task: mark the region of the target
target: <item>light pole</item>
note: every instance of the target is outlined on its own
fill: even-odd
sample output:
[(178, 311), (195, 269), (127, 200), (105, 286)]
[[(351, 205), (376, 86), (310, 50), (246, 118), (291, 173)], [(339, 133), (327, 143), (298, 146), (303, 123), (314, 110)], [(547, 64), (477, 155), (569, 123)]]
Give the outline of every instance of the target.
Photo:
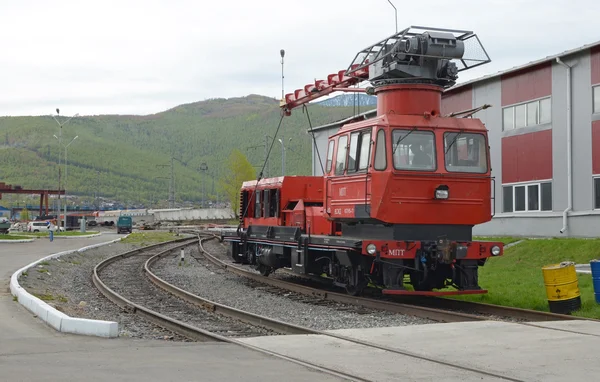
[[(60, 167), (61, 163), (61, 152), (60, 147), (62, 144), (62, 127), (68, 123), (71, 119), (78, 116), (78, 113), (71, 117), (61, 123), (57, 118), (59, 115), (59, 108), (56, 108), (57, 116), (52, 115), (52, 116), (59, 126), (59, 133), (58, 140), (59, 144), (58, 167), (59, 172), (58, 189), (59, 193), (58, 194), (58, 202), (57, 221), (59, 221), (60, 210), (61, 208), (60, 200), (61, 180), (61, 171)], [(60, 227), (60, 222), (59, 225)]]
[(205, 194), (206, 176), (206, 172), (208, 169), (208, 168), (207, 164), (203, 162), (200, 166), (200, 169), (203, 173), (203, 178), (202, 182), (203, 186), (202, 207), (200, 208), (204, 208), (205, 206)]
[[(72, 144), (78, 137), (79, 136), (75, 136), (68, 144), (64, 146), (65, 150), (65, 180), (64, 184), (65, 184), (64, 188), (65, 192), (65, 196), (64, 217), (64, 227), (66, 231), (67, 222), (66, 224), (67, 218), (67, 203), (68, 205), (67, 196), (67, 190), (66, 192), (67, 186), (67, 164), (68, 166), (67, 150), (68, 146)], [(60, 140), (55, 134), (54, 136), (60, 143)], [(60, 223), (59, 226), (60, 228)]]
[[(284, 142), (282, 139), (278, 139), (282, 146), (282, 176), (285, 176), (285, 154), (286, 148), (285, 150)], [(289, 138), (288, 142), (291, 142), (292, 138)]]

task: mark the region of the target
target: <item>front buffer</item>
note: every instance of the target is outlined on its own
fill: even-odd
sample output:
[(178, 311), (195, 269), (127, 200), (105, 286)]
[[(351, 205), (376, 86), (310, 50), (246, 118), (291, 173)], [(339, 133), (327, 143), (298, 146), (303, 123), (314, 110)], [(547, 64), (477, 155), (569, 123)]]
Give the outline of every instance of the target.
[[(396, 295), (420, 295), (435, 296), (465, 294), (483, 294), (488, 292), (478, 285), (478, 268), (484, 265), (489, 257), (501, 256), (503, 252), (503, 242), (457, 241), (440, 239), (435, 241), (375, 241), (367, 240), (363, 241), (363, 254), (373, 257), (370, 275), (370, 279), (376, 278), (383, 287), (382, 293)], [(404, 286), (407, 282), (412, 285), (414, 291), (407, 290)], [(436, 289), (445, 289), (451, 287), (455, 290), (441, 291), (432, 291)]]

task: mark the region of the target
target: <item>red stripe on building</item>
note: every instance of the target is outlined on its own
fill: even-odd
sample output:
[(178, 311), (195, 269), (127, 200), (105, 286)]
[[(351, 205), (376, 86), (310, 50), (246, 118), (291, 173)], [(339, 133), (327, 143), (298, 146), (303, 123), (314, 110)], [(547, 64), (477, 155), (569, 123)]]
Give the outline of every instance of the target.
[(453, 112), (457, 112), (467, 110), (473, 108), (472, 95), (472, 86), (466, 86), (458, 90), (449, 92), (442, 95), (441, 110), (442, 116)]
[(591, 82), (592, 84), (596, 84), (600, 83), (600, 45), (590, 49), (591, 67)]
[(507, 137), (502, 138), (502, 184), (509, 183), (551, 179), (553, 170), (552, 161), (552, 130), (545, 130), (543, 131)]
[(551, 63), (547, 63), (537, 66), (501, 76), (501, 84), (502, 94), (501, 98), (502, 106), (518, 103), (551, 95), (552, 91), (552, 68)]
[(600, 121), (593, 121), (592, 124), (592, 168), (593, 174), (600, 174)]

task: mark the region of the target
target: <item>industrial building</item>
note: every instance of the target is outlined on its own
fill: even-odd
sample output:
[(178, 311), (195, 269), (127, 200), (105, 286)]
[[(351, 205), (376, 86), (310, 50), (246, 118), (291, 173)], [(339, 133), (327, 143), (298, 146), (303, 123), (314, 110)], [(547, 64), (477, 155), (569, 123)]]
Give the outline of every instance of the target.
[[(553, 236), (592, 237), (600, 236), (600, 41), (595, 43), (456, 85), (444, 92), (442, 99), (442, 115), (467, 110), (487, 104), (492, 106), (476, 113), (473, 117), (481, 119), (489, 131), (492, 171), (494, 180), (492, 212), (494, 216), (490, 222), (474, 227), (474, 234), (483, 235)], [(353, 120), (370, 118), (376, 115), (373, 110), (349, 119), (313, 128), (317, 143), (313, 145), (313, 175), (322, 175), (319, 157), (323, 160), (326, 154), (328, 137), (337, 131), (340, 126)]]

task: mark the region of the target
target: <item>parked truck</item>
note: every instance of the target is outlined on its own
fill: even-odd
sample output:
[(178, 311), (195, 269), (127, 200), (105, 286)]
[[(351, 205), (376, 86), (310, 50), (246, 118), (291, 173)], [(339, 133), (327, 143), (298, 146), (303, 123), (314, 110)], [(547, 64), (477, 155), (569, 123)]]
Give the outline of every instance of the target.
[(121, 216), (118, 218), (117, 225), (117, 232), (120, 233), (124, 232), (131, 233), (132, 233), (132, 217), (128, 216)]

